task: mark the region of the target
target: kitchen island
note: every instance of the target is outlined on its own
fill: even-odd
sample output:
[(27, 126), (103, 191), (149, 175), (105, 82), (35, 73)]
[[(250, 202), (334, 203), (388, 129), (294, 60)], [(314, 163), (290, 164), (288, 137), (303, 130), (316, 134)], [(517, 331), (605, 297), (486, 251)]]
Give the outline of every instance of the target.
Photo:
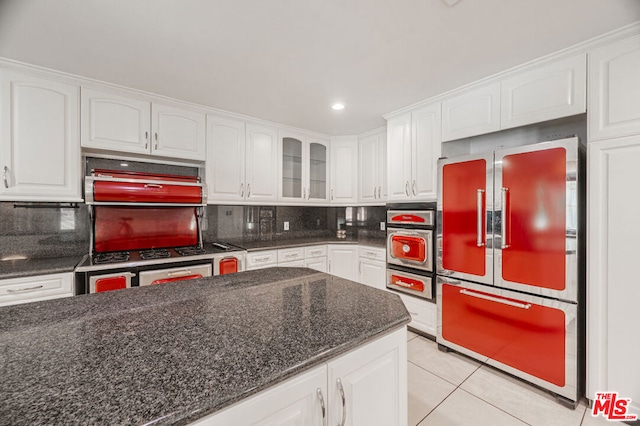
[[(333, 276), (303, 268), (273, 268), (141, 288), (135, 288), (0, 308), (0, 424), (188, 424), (312, 370), (404, 327), (411, 319), (398, 296)], [(406, 358), (406, 346), (398, 353)], [(330, 410), (333, 403), (325, 394)]]

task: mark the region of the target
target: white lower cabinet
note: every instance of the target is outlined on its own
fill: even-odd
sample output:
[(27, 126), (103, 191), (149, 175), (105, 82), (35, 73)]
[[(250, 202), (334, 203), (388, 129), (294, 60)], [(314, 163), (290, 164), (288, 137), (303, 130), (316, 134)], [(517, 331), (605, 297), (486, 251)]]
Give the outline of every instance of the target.
[(320, 245), (318, 246), (310, 246), (304, 248), (305, 258), (305, 267), (316, 270), (322, 272), (327, 272), (328, 268), (327, 251), (327, 245)]
[(346, 279), (354, 281), (358, 281), (358, 271), (357, 267), (358, 253), (358, 246), (354, 244), (328, 244), (328, 273)]
[(409, 326), (423, 332), (436, 337), (437, 331), (437, 313), (436, 304), (428, 301), (405, 295), (398, 293), (404, 303), (412, 318), (412, 320)]
[(384, 290), (386, 287), (386, 249), (372, 247), (360, 246), (359, 248), (358, 267), (358, 282), (376, 288)]
[(232, 425), (308, 425), (315, 426), (339, 424), (357, 426), (381, 425), (390, 426), (407, 425), (407, 368), (406, 329), (404, 327), (311, 370), (274, 386), (232, 406), (197, 421), (193, 425), (223, 426)]
[(73, 285), (73, 272), (65, 273), (17, 278), (0, 280), (0, 306), (4, 306), (32, 302), (65, 297), (73, 296), (74, 292)]
[(278, 262), (278, 250), (264, 250), (260, 251), (251, 252), (247, 253), (247, 270), (252, 270), (272, 267), (277, 266)]

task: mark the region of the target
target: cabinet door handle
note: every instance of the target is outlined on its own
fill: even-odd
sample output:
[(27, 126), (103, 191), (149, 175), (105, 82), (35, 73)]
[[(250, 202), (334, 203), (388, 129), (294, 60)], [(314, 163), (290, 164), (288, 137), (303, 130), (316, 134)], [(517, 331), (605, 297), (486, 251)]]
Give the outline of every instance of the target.
[(481, 189), (477, 189), (477, 247), (484, 247), (483, 236), (483, 223), (482, 219), (483, 215), (483, 202), (485, 190)]
[(359, 262), (358, 265), (359, 274), (362, 274), (362, 262)]
[(322, 422), (323, 426), (327, 426), (327, 420), (325, 404), (322, 392), (320, 388), (317, 388), (317, 397), (320, 403), (321, 410), (322, 416)]
[(334, 200), (334, 191), (335, 190), (331, 189), (331, 200)]
[(158, 148), (158, 134), (159, 133), (155, 132), (155, 150), (159, 149)]
[(15, 293), (31, 291), (39, 289), (43, 287), (43, 285), (37, 285), (37, 286), (21, 288), (19, 289), (8, 289), (7, 292), (10, 293)]
[(7, 190), (9, 188), (8, 179), (8, 167), (6, 166), (4, 166), (3, 171), (3, 178), (4, 186)]
[(306, 199), (306, 188), (303, 188), (303, 194), (302, 198), (303, 200)]
[(378, 199), (381, 199), (381, 186), (378, 186)]
[(331, 272), (331, 260), (328, 260), (328, 272)]
[(407, 197), (410, 196), (409, 189), (409, 181), (406, 181), (405, 186), (405, 193)]
[(416, 182), (415, 179), (412, 183), (412, 193), (415, 197), (417, 195), (416, 186)]
[(145, 133), (145, 149), (148, 149), (149, 133), (147, 130)]
[(374, 192), (373, 190), (374, 199), (375, 199), (379, 198), (377, 196), (377, 187), (374, 186)]
[(311, 193), (310, 188), (307, 188), (307, 200), (311, 199), (310, 198)]
[(247, 197), (250, 197), (251, 191), (250, 183), (248, 183), (247, 186)]
[(341, 397), (342, 407), (342, 418), (340, 423), (339, 426), (344, 426), (346, 421), (346, 400), (343, 386), (341, 381), (339, 377), (336, 381), (337, 386)]
[(241, 183), (240, 188), (240, 196), (243, 197), (244, 197), (244, 183)]

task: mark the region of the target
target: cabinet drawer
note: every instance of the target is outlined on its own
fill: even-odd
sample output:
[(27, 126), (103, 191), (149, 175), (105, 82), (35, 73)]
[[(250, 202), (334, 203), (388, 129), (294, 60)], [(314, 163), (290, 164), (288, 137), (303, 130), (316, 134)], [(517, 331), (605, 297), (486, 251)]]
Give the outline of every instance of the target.
[(272, 250), (268, 251), (250, 252), (247, 255), (247, 269), (249, 270), (269, 267), (278, 265), (277, 264), (278, 255), (276, 250)]
[(321, 257), (325, 256), (326, 258), (327, 254), (327, 246), (325, 245), (318, 245), (320, 246), (315, 246), (305, 247), (304, 250), (304, 254), (305, 258)]
[(297, 260), (304, 260), (304, 247), (296, 247), (298, 248), (283, 249), (277, 250), (277, 259), (278, 263), (289, 262)]
[(280, 262), (279, 261), (278, 266), (283, 267), (305, 267), (305, 260), (303, 259), (298, 259), (300, 260), (296, 260), (285, 262)]
[(417, 299), (417, 298), (400, 294), (400, 296), (412, 318), (412, 321), (409, 326), (434, 336), (436, 335), (436, 327), (437, 321), (436, 308), (435, 304), (425, 300)]
[(382, 248), (366, 247), (361, 246), (359, 249), (359, 257), (374, 260), (382, 261), (386, 261), (386, 250)]
[(40, 276), (0, 280), (0, 306), (10, 305), (30, 302), (50, 299), (73, 296), (73, 273), (64, 273), (62, 274), (56, 274)]

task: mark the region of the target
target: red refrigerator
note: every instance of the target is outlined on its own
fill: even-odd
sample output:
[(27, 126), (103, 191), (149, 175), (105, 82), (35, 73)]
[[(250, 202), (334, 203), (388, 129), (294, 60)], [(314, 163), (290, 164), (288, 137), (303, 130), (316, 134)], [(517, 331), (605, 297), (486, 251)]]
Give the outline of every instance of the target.
[(581, 391), (579, 377), (581, 340), (577, 332), (582, 329), (580, 298), (584, 281), (582, 258), (583, 238), (583, 153), (577, 137), (500, 150), (483, 154), (439, 160), (439, 181), (437, 233), (437, 294), (438, 316), (437, 341), (442, 347), (455, 349), (555, 393), (560, 401), (575, 405)]

